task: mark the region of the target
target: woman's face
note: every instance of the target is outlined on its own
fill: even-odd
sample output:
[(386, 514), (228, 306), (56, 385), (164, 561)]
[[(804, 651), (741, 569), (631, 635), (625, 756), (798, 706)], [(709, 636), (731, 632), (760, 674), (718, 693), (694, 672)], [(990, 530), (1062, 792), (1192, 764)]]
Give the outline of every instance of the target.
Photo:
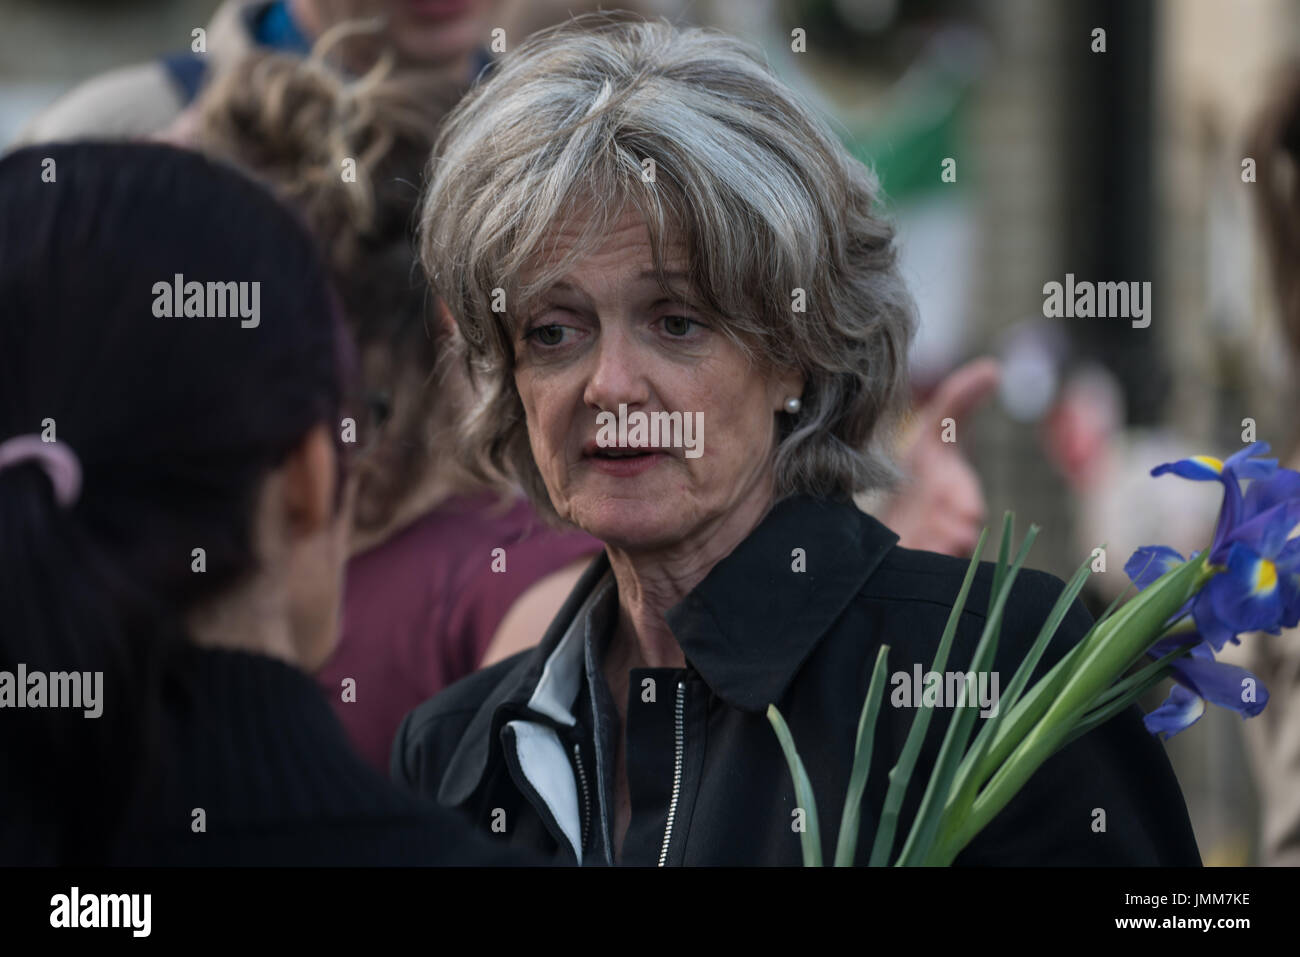
[[(525, 410), (533, 455), (558, 514), (609, 544), (629, 550), (663, 549), (689, 544), (693, 536), (706, 538), (728, 521), (756, 521), (770, 502), (776, 415), (787, 397), (801, 394), (803, 381), (797, 374), (763, 376), (705, 314), (687, 304), (697, 299), (684, 284), (687, 264), (680, 246), (674, 248), (664, 268), (673, 278), (674, 296), (667, 296), (655, 278), (649, 233), (640, 215), (627, 213), (597, 250), (587, 256), (542, 296), (539, 306), (521, 319), (515, 338), (515, 382)], [(649, 413), (680, 413), (681, 427), (660, 428), (657, 446), (643, 451), (601, 447), (616, 432), (609, 423), (621, 414), (633, 439), (638, 418), (650, 425)], [(583, 228), (579, 221), (558, 232), (556, 256), (571, 248)]]

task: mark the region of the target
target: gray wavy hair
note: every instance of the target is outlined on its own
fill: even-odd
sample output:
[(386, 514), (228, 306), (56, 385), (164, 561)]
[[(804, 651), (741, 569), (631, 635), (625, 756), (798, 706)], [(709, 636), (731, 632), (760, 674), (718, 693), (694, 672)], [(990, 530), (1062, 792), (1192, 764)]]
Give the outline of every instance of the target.
[[(898, 475), (883, 449), (906, 391), (907, 354), (915, 326), (913, 302), (897, 271), (893, 227), (877, 213), (878, 185), (872, 173), (851, 157), (825, 124), (765, 67), (744, 43), (713, 32), (599, 14), (579, 17), (533, 36), (512, 52), (450, 114), (439, 137), (421, 213), (420, 250), (425, 269), (459, 325), (480, 395), (464, 431), (480, 474), (518, 482), (544, 514), (555, 515), (529, 446), (523, 407), (514, 383), (514, 334), (538, 296), (602, 241), (630, 204), (646, 221), (662, 285), (670, 244), (685, 246), (691, 287), (720, 329), (742, 349), (757, 370), (800, 369), (806, 382), (799, 414), (778, 414), (773, 486), (778, 499), (797, 493), (839, 499), (890, 484)], [(580, 241), (541, 271), (558, 227), (583, 222)]]

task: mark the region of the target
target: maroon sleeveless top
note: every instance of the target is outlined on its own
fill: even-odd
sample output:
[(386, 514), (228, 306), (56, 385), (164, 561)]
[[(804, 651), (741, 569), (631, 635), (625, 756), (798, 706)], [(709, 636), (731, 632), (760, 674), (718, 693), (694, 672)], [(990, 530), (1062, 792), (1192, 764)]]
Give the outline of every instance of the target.
[[(405, 714), (453, 682), (476, 670), (500, 623), (513, 603), (534, 583), (583, 556), (594, 556), (603, 545), (581, 531), (556, 529), (544, 524), (525, 500), (500, 505), (498, 497), (486, 494), (451, 499), (373, 548), (353, 557), (346, 565), (340, 643), (317, 678), (356, 749), (371, 764), (387, 774), (392, 737)], [(344, 700), (345, 678), (355, 679), (355, 701)], [(538, 622), (536, 631), (539, 640), (549, 622)]]

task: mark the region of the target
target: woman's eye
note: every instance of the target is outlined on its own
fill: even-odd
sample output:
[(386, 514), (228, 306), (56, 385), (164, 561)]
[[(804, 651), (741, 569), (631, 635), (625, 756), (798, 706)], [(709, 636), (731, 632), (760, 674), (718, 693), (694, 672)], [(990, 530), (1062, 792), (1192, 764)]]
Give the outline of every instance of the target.
[(697, 323), (693, 320), (682, 316), (671, 315), (664, 318), (663, 322), (665, 330), (672, 336), (684, 336), (688, 334)]
[(559, 345), (563, 342), (565, 327), (557, 324), (537, 326), (529, 331), (526, 337), (534, 339), (542, 345), (551, 346)]

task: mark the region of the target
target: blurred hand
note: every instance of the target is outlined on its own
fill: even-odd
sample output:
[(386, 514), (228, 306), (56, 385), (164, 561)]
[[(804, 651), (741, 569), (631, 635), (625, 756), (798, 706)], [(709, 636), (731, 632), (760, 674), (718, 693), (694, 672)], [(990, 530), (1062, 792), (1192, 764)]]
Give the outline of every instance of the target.
[(943, 418), (955, 419), (959, 437), (962, 422), (998, 387), (1000, 371), (997, 361), (985, 357), (970, 362), (951, 373), (941, 383), (930, 400), (915, 413), (913, 422), (900, 445), (900, 459), (905, 475), (904, 483), (884, 502), (879, 518), (899, 535), (902, 547), (927, 550), (963, 557), (971, 555), (986, 518), (986, 504), (978, 478), (956, 443), (941, 441)]

